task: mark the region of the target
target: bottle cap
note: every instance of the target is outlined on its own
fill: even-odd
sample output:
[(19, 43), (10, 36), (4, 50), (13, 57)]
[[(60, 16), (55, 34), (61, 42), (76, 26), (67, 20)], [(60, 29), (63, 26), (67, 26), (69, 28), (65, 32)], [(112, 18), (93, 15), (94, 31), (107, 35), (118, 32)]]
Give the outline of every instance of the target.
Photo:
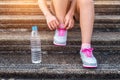
[(37, 26), (32, 26), (32, 31), (37, 31), (38, 30)]

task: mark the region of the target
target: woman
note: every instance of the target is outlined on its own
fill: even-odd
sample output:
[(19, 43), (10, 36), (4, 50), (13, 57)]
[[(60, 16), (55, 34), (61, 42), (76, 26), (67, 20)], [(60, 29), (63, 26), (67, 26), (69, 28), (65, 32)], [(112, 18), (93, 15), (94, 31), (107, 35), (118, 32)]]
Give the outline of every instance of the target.
[(97, 61), (92, 52), (93, 50), (93, 48), (91, 48), (91, 39), (93, 30), (94, 18), (94, 1), (92, 0), (63, 0), (65, 1), (61, 0), (52, 0), (51, 6), (51, 10), (48, 9), (46, 2), (46, 0), (39, 0), (38, 3), (39, 1), (39, 6), (45, 16), (47, 23), (47, 24), (50, 29), (51, 30), (55, 30), (54, 41), (52, 42), (56, 45), (64, 46), (66, 45), (67, 37), (67, 30), (72, 28), (74, 25), (74, 21), (73, 17), (75, 16), (77, 18), (75, 19), (80, 21), (80, 25), (82, 37), (82, 43), (80, 51), (81, 58), (83, 63), (83, 67), (92, 68), (96, 68), (97, 66)]

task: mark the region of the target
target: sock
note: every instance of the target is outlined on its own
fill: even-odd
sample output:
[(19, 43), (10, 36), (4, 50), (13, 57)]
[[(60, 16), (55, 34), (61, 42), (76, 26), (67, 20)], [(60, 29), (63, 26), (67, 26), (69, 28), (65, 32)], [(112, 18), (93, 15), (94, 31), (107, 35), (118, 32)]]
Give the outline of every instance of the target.
[(81, 50), (87, 48), (91, 48), (91, 44), (87, 43), (82, 43)]

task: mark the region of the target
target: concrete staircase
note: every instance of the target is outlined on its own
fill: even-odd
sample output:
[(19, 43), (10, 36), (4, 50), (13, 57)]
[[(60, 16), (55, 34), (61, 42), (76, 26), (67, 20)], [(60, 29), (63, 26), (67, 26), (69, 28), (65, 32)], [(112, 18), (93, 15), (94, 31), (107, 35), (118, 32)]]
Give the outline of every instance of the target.
[[(79, 25), (77, 22), (72, 30), (69, 30), (68, 37), (68, 42), (66, 47), (62, 47), (54, 46), (52, 42), (53, 40), (54, 31), (49, 31), (49, 30), (46, 24), (45, 18), (40, 10), (38, 6), (37, 0), (0, 0), (0, 53), (0, 74), (1, 80), (4, 78), (9, 80), (9, 78), (15, 80), (21, 80), (25, 79), (30, 80), (30, 78), (33, 80), (58, 80), (56, 79), (65, 80), (89, 80), (90, 78), (94, 80), (120, 80), (120, 54), (119, 56), (120, 50), (120, 0), (95, 0), (95, 8), (96, 12), (94, 29), (94, 33), (92, 38), (92, 42), (93, 46), (95, 49), (94, 54), (98, 60), (98, 64), (99, 64), (97, 69), (83, 69), (82, 67), (82, 63), (79, 54), (80, 45), (81, 40), (80, 36)], [(43, 60), (42, 64), (32, 64), (31, 62), (30, 47), (30, 38), (31, 26), (32, 26), (35, 25), (39, 26), (39, 30), (41, 37), (42, 42)], [(50, 3), (50, 1), (49, 0), (48, 1), (48, 7)]]

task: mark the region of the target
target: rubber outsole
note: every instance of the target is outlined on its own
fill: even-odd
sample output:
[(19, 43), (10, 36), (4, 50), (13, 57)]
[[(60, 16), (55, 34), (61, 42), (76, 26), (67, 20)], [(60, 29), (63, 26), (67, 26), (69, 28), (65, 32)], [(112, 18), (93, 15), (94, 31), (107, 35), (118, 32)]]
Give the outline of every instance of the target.
[(61, 44), (55, 43), (55, 41), (52, 43), (57, 46), (66, 46), (66, 44)]

